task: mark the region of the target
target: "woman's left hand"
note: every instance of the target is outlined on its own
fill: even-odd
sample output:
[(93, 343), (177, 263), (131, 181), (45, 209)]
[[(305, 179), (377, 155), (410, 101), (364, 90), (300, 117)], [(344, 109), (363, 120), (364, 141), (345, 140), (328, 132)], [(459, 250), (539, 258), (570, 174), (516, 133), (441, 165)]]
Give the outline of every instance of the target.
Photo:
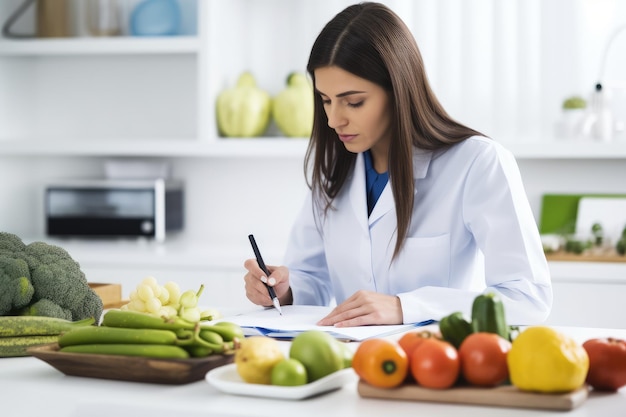
[(355, 293), (335, 308), (325, 317), (318, 322), (317, 325), (324, 326), (349, 327), (368, 325), (399, 324), (403, 324), (403, 318), (400, 299), (396, 296), (381, 294), (369, 291), (361, 290)]

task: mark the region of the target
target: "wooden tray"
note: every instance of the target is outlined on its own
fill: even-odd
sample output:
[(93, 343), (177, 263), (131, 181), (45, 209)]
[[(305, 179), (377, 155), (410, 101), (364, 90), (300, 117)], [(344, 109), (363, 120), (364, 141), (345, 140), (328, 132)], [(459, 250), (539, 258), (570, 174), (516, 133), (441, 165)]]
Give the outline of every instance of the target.
[(102, 299), (105, 308), (114, 308), (118, 306), (122, 301), (122, 289), (120, 284), (93, 283), (89, 283), (90, 288)]
[(212, 355), (205, 358), (179, 359), (161, 359), (130, 356), (72, 353), (59, 352), (59, 345), (54, 343), (31, 348), (27, 351), (33, 356), (46, 362), (66, 375), (75, 376), (163, 384), (186, 384), (204, 379), (208, 371), (217, 367), (232, 363), (235, 355)]
[(361, 397), (396, 400), (405, 400), (465, 404), (534, 409), (561, 410), (571, 410), (582, 404), (588, 398), (588, 388), (584, 387), (570, 393), (558, 394), (546, 394), (521, 391), (510, 385), (504, 385), (492, 388), (468, 387), (455, 387), (444, 390), (429, 389), (413, 384), (406, 384), (394, 389), (377, 388), (359, 380), (357, 387), (358, 392)]

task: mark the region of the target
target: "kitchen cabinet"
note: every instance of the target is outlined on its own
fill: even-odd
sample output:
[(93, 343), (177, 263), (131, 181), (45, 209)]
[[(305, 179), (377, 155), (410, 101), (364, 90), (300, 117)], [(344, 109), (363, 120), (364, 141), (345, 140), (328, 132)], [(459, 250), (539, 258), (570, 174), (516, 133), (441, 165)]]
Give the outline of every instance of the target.
[(549, 262), (554, 294), (552, 311), (546, 323), (550, 325), (572, 325), (605, 328), (626, 328), (626, 305), (623, 300), (626, 295), (626, 277), (624, 273), (626, 266), (623, 262), (578, 262), (553, 261)]

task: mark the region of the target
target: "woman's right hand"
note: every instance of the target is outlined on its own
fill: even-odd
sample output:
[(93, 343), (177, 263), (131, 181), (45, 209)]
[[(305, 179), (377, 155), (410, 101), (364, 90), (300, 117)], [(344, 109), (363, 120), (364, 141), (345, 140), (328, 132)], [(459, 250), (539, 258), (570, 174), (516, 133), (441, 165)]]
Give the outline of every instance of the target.
[(289, 272), (287, 268), (283, 266), (274, 266), (266, 265), (270, 273), (268, 278), (255, 259), (247, 259), (243, 265), (248, 272), (244, 276), (246, 295), (249, 300), (255, 304), (269, 307), (272, 306), (272, 301), (266, 288), (265, 283), (273, 287), (281, 305), (287, 305), (292, 304), (293, 300), (289, 282)]

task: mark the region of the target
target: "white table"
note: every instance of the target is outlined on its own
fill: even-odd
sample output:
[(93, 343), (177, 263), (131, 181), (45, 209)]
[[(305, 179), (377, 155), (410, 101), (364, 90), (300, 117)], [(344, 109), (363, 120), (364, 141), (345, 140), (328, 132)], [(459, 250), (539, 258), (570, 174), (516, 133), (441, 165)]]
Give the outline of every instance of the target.
[[(349, 417), (354, 416), (442, 416), (484, 417), (493, 416), (547, 416), (564, 415), (560, 412), (550, 411), (404, 401), (393, 401), (361, 398), (356, 391), (356, 383), (347, 385), (341, 389), (321, 396), (300, 401), (280, 400), (236, 396), (222, 393), (213, 388), (204, 380), (184, 385), (160, 385), (66, 376), (44, 362), (32, 357), (19, 358), (0, 358), (0, 415), (8, 417), (126, 417), (178, 417), (265, 416), (269, 417), (290, 416), (304, 417), (335, 416)], [(626, 412), (626, 387), (617, 393), (607, 394), (593, 394), (583, 405), (568, 413), (567, 416), (624, 416)], [(604, 329), (561, 327), (557, 328), (581, 342), (593, 337), (612, 336), (626, 339), (626, 329)]]

